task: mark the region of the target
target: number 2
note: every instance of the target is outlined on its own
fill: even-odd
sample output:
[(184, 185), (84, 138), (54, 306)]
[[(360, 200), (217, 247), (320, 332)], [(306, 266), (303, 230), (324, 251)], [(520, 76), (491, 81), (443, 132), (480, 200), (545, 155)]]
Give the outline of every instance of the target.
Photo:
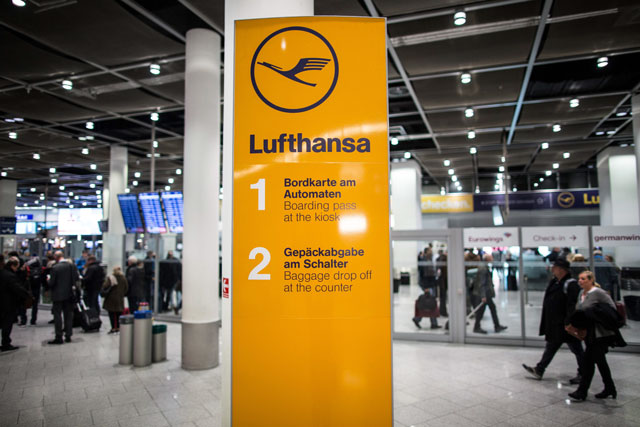
[(259, 273), (269, 264), (271, 256), (269, 252), (266, 248), (262, 247), (257, 247), (252, 249), (248, 258), (252, 260), (256, 258), (256, 255), (260, 254), (263, 256), (263, 260), (255, 267), (250, 271), (248, 279), (251, 280), (270, 280), (270, 274)]

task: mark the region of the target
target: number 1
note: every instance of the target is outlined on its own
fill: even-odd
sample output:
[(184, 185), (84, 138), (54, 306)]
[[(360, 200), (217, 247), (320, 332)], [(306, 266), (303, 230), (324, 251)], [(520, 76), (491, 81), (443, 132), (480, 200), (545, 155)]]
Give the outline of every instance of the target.
[(249, 185), (251, 189), (257, 189), (258, 191), (258, 210), (260, 211), (264, 211), (265, 209), (265, 178), (260, 178), (257, 183)]

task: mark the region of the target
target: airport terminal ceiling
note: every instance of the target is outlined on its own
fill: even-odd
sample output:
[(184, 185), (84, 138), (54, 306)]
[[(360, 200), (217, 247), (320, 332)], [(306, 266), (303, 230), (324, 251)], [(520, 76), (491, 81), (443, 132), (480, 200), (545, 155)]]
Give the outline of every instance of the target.
[[(386, 16), (389, 39), (389, 115), (391, 160), (404, 158), (406, 151), (422, 166), (425, 181), (455, 191), (491, 191), (499, 173), (512, 175), (512, 186), (523, 190), (532, 179), (558, 173), (567, 176), (586, 174), (594, 167), (596, 155), (606, 147), (632, 145), (631, 98), (640, 88), (640, 4), (635, 0), (604, 1), (590, 0), (509, 0), (487, 1), (437, 0), (315, 0), (316, 15)], [(159, 113), (156, 124), (156, 189), (181, 190), (183, 149), (185, 32), (192, 28), (209, 28), (224, 36), (224, 0), (24, 0), (25, 6), (18, 7), (19, 0), (2, 0), (0, 7), (0, 165), (3, 178), (19, 180), (19, 206), (34, 204), (46, 190), (48, 203), (96, 205), (109, 170), (109, 147), (115, 144), (129, 147), (129, 188), (142, 192), (150, 187), (151, 113)], [(453, 169), (462, 190), (453, 188), (449, 169)]]

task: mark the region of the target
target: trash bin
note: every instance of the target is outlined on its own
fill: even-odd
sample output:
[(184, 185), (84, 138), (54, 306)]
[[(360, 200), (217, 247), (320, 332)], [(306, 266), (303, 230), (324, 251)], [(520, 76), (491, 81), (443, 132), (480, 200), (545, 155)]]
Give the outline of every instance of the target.
[(145, 311), (138, 311), (134, 312), (134, 322), (133, 331), (134, 329), (133, 339), (134, 343), (133, 348), (133, 365), (136, 367), (142, 367), (150, 365), (152, 362), (152, 312), (147, 310)]
[(167, 326), (164, 324), (158, 324), (152, 326), (152, 360), (154, 363), (166, 360), (167, 346)]
[(124, 365), (131, 365), (133, 362), (133, 337), (134, 333), (133, 329), (134, 323), (134, 315), (123, 315), (119, 317), (119, 326), (120, 330), (119, 337), (119, 364)]

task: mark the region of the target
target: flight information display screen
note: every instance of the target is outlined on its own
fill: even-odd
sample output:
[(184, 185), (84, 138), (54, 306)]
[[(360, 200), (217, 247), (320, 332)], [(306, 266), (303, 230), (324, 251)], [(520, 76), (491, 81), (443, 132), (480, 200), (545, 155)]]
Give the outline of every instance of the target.
[(154, 193), (140, 193), (138, 196), (144, 219), (146, 232), (155, 234), (160, 233), (166, 233), (167, 231), (160, 201), (160, 197), (158, 193), (152, 192)]
[(121, 211), (125, 228), (127, 233), (143, 233), (145, 230), (144, 225), (140, 211), (136, 194), (119, 194), (117, 195)]
[(175, 192), (162, 192), (161, 195), (164, 208), (166, 214), (169, 231), (173, 233), (183, 233), (183, 194), (180, 190)]

